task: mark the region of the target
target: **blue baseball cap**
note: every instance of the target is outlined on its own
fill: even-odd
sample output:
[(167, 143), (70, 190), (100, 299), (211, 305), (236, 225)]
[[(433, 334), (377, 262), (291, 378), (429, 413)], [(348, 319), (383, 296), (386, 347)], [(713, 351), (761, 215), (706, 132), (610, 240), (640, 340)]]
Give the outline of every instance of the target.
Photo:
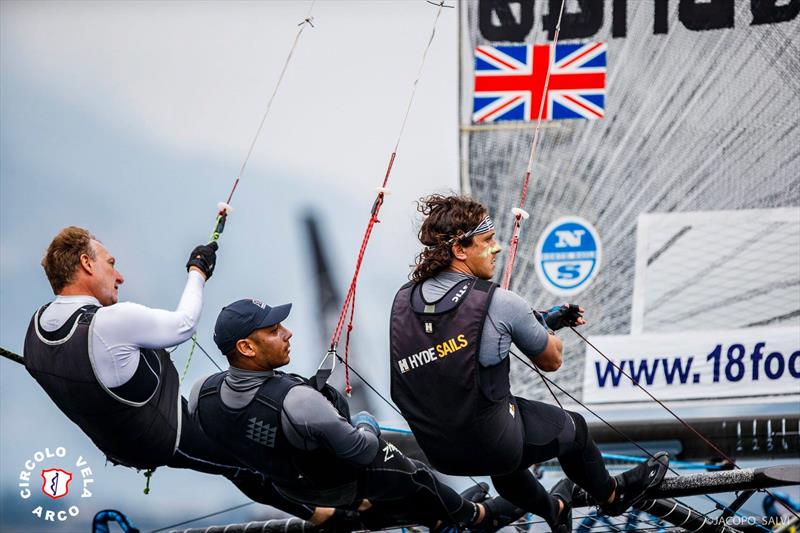
[(222, 308), (216, 320), (213, 337), (216, 344), (222, 353), (226, 355), (233, 350), (238, 340), (246, 338), (255, 330), (271, 326), (283, 321), (287, 318), (292, 307), (291, 303), (273, 307), (255, 299), (241, 299)]

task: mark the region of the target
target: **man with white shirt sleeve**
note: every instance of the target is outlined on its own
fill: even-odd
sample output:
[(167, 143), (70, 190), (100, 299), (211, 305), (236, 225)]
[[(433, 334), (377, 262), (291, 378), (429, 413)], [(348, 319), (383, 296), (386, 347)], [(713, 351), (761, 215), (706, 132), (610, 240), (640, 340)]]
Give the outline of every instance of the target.
[(253, 500), (278, 507), (301, 518), (318, 522), (332, 516), (333, 510), (316, 509), (285, 500), (262, 475), (243, 466), (210, 440), (187, 409), (187, 401), (180, 395), (180, 379), (166, 349), (188, 340), (196, 329), (202, 309), (204, 284), (214, 272), (217, 243), (199, 245), (193, 250), (187, 263), (188, 277), (180, 300), (175, 311), (155, 309), (131, 302), (118, 302), (118, 288), (125, 281), (108, 250), (85, 229), (71, 226), (59, 231), (49, 246), (41, 263), (57, 298), (36, 312), (28, 328), (24, 346), (25, 367), (61, 411), (80, 427), (112, 462), (140, 469), (153, 469), (162, 466), (191, 469), (225, 476)]
[(199, 459), (190, 441), (195, 436), (185, 417), (177, 372), (165, 349), (191, 338), (200, 316), (204, 283), (214, 270), (216, 244), (196, 247), (187, 266), (189, 273), (180, 303), (175, 311), (155, 309), (128, 302), (118, 303), (118, 290), (124, 279), (115, 266), (115, 259), (103, 245), (83, 228), (67, 227), (53, 239), (41, 263), (57, 297), (38, 311), (31, 322), (25, 342), (26, 368), (63, 412), (84, 431), (113, 462), (147, 470), (165, 465), (194, 468), (220, 474), (219, 468)]

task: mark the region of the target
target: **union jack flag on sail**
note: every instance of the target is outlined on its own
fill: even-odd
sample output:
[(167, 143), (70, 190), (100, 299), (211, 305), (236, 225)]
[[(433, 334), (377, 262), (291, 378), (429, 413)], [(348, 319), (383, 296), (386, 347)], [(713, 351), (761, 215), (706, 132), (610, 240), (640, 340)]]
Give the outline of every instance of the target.
[[(544, 97), (542, 120), (573, 119), (577, 118), (596, 119), (604, 117), (606, 60), (607, 43), (571, 43), (552, 46), (548, 44), (536, 45), (480, 46), (475, 51), (475, 79), (473, 109), (473, 123), (488, 123), (504, 121), (532, 121), (538, 119), (541, 102)], [(547, 94), (544, 90), (548, 64), (551, 70)], [(550, 56), (554, 47), (554, 57)]]

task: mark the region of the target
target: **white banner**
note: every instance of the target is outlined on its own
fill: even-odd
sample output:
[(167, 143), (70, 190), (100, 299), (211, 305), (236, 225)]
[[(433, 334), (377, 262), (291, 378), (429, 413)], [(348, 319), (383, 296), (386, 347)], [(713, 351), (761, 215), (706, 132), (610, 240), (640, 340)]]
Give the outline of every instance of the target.
[(584, 380), (584, 401), (588, 403), (630, 402), (649, 401), (647, 395), (632, 383), (628, 375), (660, 400), (678, 400), (765, 396), (781, 394), (800, 394), (800, 331), (793, 327), (754, 328), (662, 334), (648, 334), (625, 336), (598, 336), (588, 339), (620, 368), (615, 367), (587, 344)]

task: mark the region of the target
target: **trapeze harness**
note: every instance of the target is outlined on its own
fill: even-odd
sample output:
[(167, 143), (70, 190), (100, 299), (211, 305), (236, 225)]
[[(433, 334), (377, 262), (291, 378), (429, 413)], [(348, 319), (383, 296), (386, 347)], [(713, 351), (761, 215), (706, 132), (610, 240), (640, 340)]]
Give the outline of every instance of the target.
[[(274, 370), (274, 375), (266, 379), (248, 405), (238, 409), (232, 409), (222, 401), (220, 391), (226, 377), (226, 372), (218, 373), (205, 380), (199, 392), (197, 412), (200, 424), (207, 435), (227, 449), (240, 461), (249, 467), (266, 474), (281, 493), (294, 500), (332, 506), (351, 504), (356, 498), (358, 469), (324, 450), (300, 450), (291, 445), (282, 429), (281, 416), (285, 397), (294, 386), (308, 386), (306, 379)], [(349, 420), (349, 407), (333, 388), (326, 385), (322, 393), (333, 405), (342, 416)]]
[(180, 409), (179, 378), (166, 350), (141, 349), (137, 368), (130, 380), (118, 387), (106, 387), (97, 378), (91, 346), (93, 323), (99, 306), (87, 305), (80, 308), (57, 330), (49, 332), (41, 328), (40, 317), (49, 304), (39, 309), (30, 322), (24, 345), (25, 367), (64, 414), (80, 427), (112, 462), (140, 469), (152, 469), (166, 464), (174, 455), (180, 436)]
[(394, 299), (390, 325), (391, 395), (407, 421), (424, 453), (436, 469), (449, 475), (499, 475), (518, 470), (522, 457), (524, 429), (515, 398), (510, 393), (509, 373), (510, 365), (508, 357), (496, 365), (485, 367), (479, 364), (478, 355), (484, 323), (496, 284), (480, 279), (471, 279), (458, 283), (436, 302), (426, 302), (421, 291), (422, 283), (404, 285)]

